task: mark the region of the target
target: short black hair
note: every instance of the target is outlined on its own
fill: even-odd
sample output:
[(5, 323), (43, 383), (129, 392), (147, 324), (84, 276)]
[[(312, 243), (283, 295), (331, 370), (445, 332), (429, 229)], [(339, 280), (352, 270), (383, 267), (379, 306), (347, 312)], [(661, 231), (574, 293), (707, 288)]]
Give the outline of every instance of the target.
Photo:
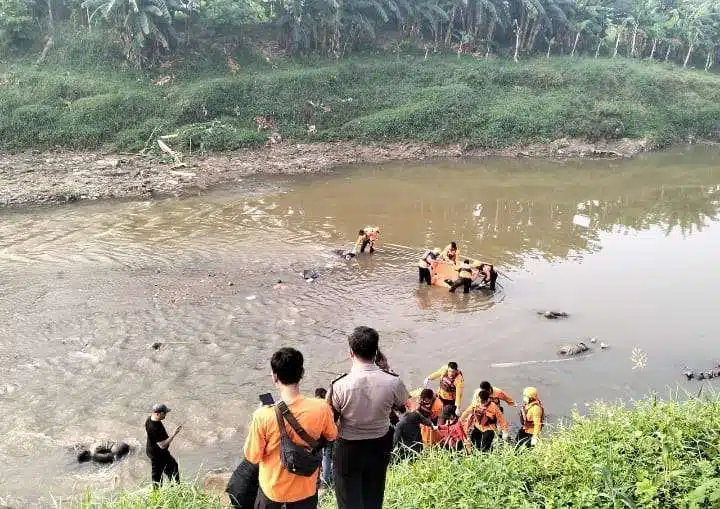
[(485, 390), (489, 392), (492, 392), (493, 388), (489, 381), (482, 381), (480, 385), (480, 389), (483, 390)]
[(458, 370), (458, 366), (457, 362), (452, 361), (448, 363), (448, 368), (451, 369)]
[(348, 342), (351, 350), (354, 355), (360, 359), (369, 362), (374, 360), (377, 354), (379, 347), (379, 336), (376, 330), (370, 327), (363, 326), (359, 326), (350, 334)]
[(325, 388), (319, 387), (321, 388), (316, 388), (314, 394), (315, 397), (321, 399), (325, 399), (327, 395), (327, 391)]
[(465, 259), (463, 263), (468, 264), (470, 263), (470, 260), (469, 259)]
[(272, 371), (283, 385), (290, 385), (299, 383), (304, 374), (304, 359), (301, 352), (291, 347), (284, 347), (275, 352), (271, 359), (271, 367)]
[(423, 400), (432, 399), (436, 396), (435, 395), (432, 389), (423, 389), (420, 394), (420, 399)]
[(479, 398), (482, 403), (484, 403), (488, 401), (490, 397), (490, 392), (486, 390), (480, 390), (479, 393)]
[(450, 244), (452, 249), (457, 249), (457, 245), (455, 241), (452, 241)]
[(360, 229), (358, 233), (360, 235), (364, 235), (365, 233), (364, 229)]
[(456, 415), (456, 411), (457, 407), (455, 405), (449, 404), (450, 405), (445, 405), (443, 408), (442, 414), (442, 418), (445, 422), (446, 421), (450, 420), (451, 421), (455, 419)]

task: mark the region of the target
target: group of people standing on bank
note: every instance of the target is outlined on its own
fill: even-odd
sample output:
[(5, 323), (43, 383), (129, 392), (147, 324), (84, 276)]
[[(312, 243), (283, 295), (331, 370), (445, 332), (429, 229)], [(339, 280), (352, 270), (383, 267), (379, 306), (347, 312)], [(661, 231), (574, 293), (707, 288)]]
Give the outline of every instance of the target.
[[(331, 382), (330, 387), (316, 389), (313, 397), (303, 395), (299, 386), (305, 374), (303, 354), (294, 348), (280, 348), (270, 359), (271, 376), (280, 398), (279, 403), (264, 405), (253, 414), (243, 449), (244, 458), (233, 473), (227, 489), (231, 502), (236, 509), (315, 509), (318, 504), (318, 490), (322, 483), (333, 489), (339, 509), (379, 509), (383, 506), (386, 473), (395, 452), (396, 457), (408, 457), (428, 446), (439, 446), (457, 450), (474, 445), (483, 451), (489, 451), (500, 426), (503, 438), (507, 438), (507, 424), (500, 403), (515, 406), (513, 398), (484, 381), (465, 410), (461, 412), (465, 377), (456, 362), (451, 362), (427, 377), (424, 388), (410, 393), (399, 376), (389, 369), (386, 357), (379, 351), (379, 336), (376, 330), (365, 326), (354, 329), (348, 340), (352, 365), (349, 371)], [(177, 464), (168, 451), (169, 446), (181, 430), (180, 426), (169, 436), (162, 423), (170, 409), (163, 403), (155, 406), (146, 423), (148, 440), (147, 451), (152, 461), (152, 480), (159, 485), (163, 475), (176, 482), (179, 478)], [(534, 445), (542, 427), (543, 409), (536, 390), (526, 387), (521, 409), (522, 427), (518, 435), (518, 443)], [(436, 392), (428, 387), (435, 379), (440, 383)]]

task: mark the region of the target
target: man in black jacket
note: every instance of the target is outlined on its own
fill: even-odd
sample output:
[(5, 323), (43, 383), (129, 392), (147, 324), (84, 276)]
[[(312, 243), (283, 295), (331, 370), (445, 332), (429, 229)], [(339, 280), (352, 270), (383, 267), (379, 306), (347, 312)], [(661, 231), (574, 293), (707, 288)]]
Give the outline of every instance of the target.
[(146, 452), (151, 461), (152, 467), (152, 480), (154, 487), (159, 486), (162, 482), (163, 473), (172, 481), (179, 482), (179, 471), (177, 462), (170, 454), (168, 449), (173, 440), (181, 430), (183, 426), (177, 426), (172, 436), (169, 436), (162, 422), (170, 410), (165, 404), (155, 404), (152, 410), (152, 414), (146, 419), (145, 426), (147, 438)]
[(420, 425), (424, 425), (429, 427), (436, 428), (428, 418), (416, 411), (410, 411), (403, 414), (395, 428), (393, 439), (393, 447), (400, 458), (404, 458), (409, 456), (413, 453), (420, 453), (423, 449), (423, 444)]

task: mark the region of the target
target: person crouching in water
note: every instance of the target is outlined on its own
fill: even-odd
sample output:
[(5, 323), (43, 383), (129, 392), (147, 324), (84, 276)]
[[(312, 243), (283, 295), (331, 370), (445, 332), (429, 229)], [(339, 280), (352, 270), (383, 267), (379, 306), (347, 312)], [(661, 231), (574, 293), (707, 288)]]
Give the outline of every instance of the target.
[(492, 264), (482, 263), (476, 265), (478, 272), (476, 282), (480, 288), (486, 288), (494, 292), (496, 288), (496, 281), (498, 277), (498, 274), (495, 270)]
[(491, 400), (489, 391), (485, 390), (481, 390), (479, 394), (479, 401), (475, 401), (468, 407), (460, 418), (461, 422), (466, 423), (468, 428), (473, 425), (472, 431), (470, 435), (471, 442), (482, 452), (490, 452), (497, 431), (498, 423), (502, 430), (502, 436), (503, 440), (507, 440), (509, 430), (508, 425), (498, 405)]
[(458, 251), (457, 245), (455, 241), (452, 241), (449, 245), (445, 247), (441, 254), (442, 258), (455, 264), (457, 263)]
[(457, 270), (458, 274), (458, 278), (450, 287), (449, 292), (453, 293), (458, 287), (463, 286), (463, 293), (469, 293), (472, 282), (472, 266), (470, 265), (470, 261), (466, 259), (463, 262)]
[(457, 415), (457, 410), (455, 405), (446, 405), (438, 422), (437, 430), (440, 438), (439, 442), (441, 446), (449, 450), (455, 451), (459, 451), (464, 448), (467, 435), (464, 428)]
[(355, 254), (364, 253), (366, 248), (370, 245), (369, 253), (374, 253), (374, 247), (370, 238), (365, 230), (361, 229), (358, 233), (358, 237), (353, 250)]
[(536, 445), (540, 433), (542, 429), (544, 417), (544, 408), (539, 398), (536, 387), (526, 387), (523, 391), (523, 404), (520, 410), (521, 423), (522, 427), (518, 432), (517, 439), (518, 446), (532, 446)]
[(432, 275), (431, 271), (432, 265), (438, 258), (441, 252), (438, 247), (430, 251), (426, 251), (418, 263), (419, 281), (420, 284), (425, 283), (428, 285), (432, 285)]

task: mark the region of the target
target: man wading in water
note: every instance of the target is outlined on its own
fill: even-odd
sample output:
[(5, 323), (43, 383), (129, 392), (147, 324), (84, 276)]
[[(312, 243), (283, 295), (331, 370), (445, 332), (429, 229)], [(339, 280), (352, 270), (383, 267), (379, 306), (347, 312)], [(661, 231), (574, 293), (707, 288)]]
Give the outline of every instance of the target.
[(170, 454), (168, 449), (171, 443), (181, 430), (183, 426), (177, 426), (172, 436), (168, 436), (167, 432), (162, 422), (170, 410), (165, 404), (155, 404), (152, 410), (152, 414), (146, 419), (145, 426), (147, 436), (147, 441), (146, 452), (151, 461), (152, 469), (152, 480), (154, 489), (162, 483), (163, 472), (171, 481), (179, 482), (179, 473), (177, 461)]

